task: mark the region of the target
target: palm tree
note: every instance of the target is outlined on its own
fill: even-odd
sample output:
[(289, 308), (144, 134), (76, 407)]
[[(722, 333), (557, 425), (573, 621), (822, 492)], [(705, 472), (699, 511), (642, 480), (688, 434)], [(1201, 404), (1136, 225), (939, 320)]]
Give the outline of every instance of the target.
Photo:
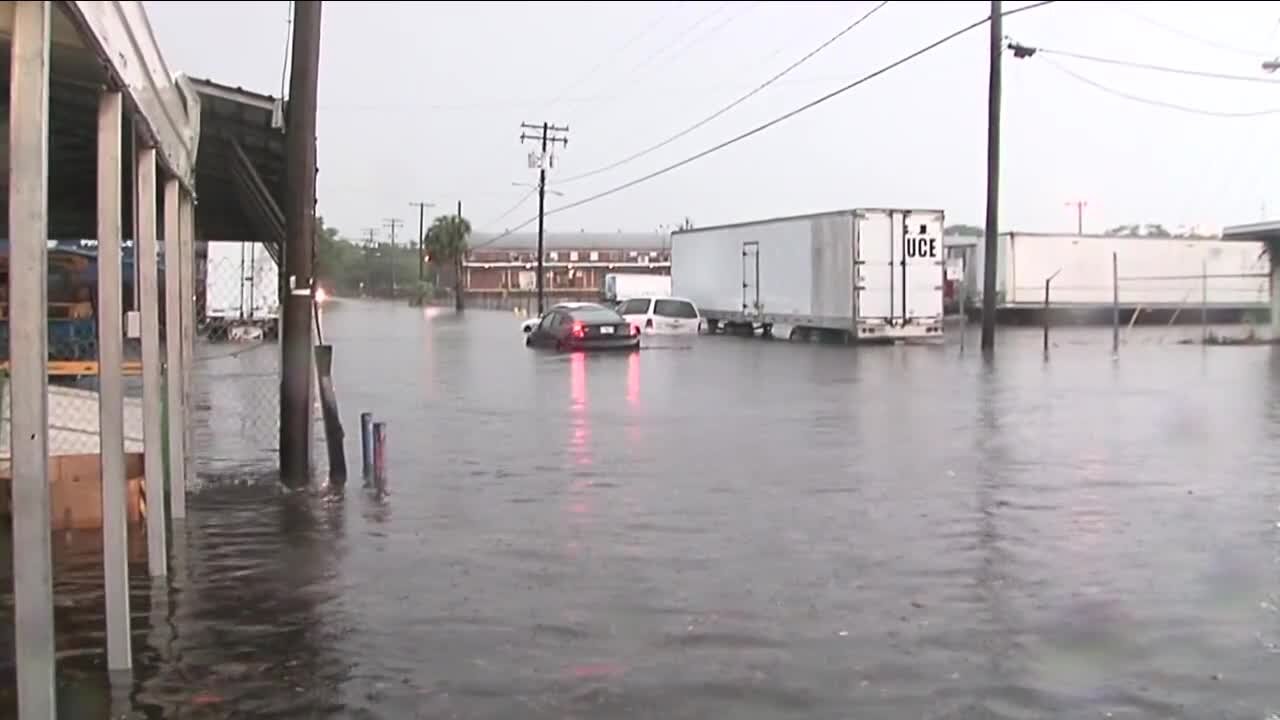
[(435, 218), (427, 232), (425, 244), (430, 257), (439, 259), (442, 265), (448, 263), (454, 270), (455, 309), (463, 310), (463, 294), (462, 262), (467, 250), (467, 243), (471, 230), (470, 222), (459, 215), (443, 215)]

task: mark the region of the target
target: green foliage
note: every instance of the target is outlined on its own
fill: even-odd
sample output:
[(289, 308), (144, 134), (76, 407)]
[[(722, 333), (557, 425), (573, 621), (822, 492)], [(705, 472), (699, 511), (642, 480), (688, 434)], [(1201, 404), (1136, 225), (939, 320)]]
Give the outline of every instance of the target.
[(429, 256), (442, 261), (456, 261), (464, 256), (467, 250), (467, 241), (471, 231), (470, 223), (465, 218), (455, 215), (443, 215), (435, 218), (427, 231), (426, 246)]
[(407, 295), (415, 292), (418, 284), (418, 259), (416, 247), (386, 244), (357, 244), (342, 238), (336, 228), (326, 226), (318, 216), (316, 227), (316, 277), (321, 286), (331, 293), (340, 296), (372, 295), (385, 297)]

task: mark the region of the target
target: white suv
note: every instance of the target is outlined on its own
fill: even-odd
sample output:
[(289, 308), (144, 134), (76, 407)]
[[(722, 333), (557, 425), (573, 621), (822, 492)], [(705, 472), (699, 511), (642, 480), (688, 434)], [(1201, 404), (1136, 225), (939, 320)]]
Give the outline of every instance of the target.
[(687, 299), (670, 297), (656, 297), (654, 298), (632, 298), (621, 303), (617, 311), (631, 324), (639, 327), (643, 334), (698, 334), (702, 329), (702, 318), (695, 304)]

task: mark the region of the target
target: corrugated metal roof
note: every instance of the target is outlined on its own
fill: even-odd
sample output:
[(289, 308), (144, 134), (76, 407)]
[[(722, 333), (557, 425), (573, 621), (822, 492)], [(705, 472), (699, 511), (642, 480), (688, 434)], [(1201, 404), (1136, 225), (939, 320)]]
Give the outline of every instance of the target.
[[(560, 232), (544, 234), (544, 250), (574, 249), (639, 250), (662, 250), (670, 247), (669, 236), (655, 232), (643, 233), (627, 232), (605, 233), (583, 231), (575, 233)], [(472, 250), (526, 250), (535, 249), (537, 245), (537, 233), (515, 233), (490, 243), (492, 239), (498, 237), (501, 233), (473, 233), (468, 241)]]

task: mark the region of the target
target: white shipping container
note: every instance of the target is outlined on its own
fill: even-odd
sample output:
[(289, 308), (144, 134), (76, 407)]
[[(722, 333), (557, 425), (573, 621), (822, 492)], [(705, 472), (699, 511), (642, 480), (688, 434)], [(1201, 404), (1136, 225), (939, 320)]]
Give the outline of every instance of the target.
[(672, 293), (694, 301), (709, 321), (757, 326), (781, 325), (841, 331), (861, 340), (921, 338), (941, 339), (943, 307), (943, 211), (930, 210), (860, 209), (679, 231), (672, 234)]
[(671, 295), (671, 276), (663, 275), (632, 273), (610, 273), (605, 276), (602, 294), (606, 301), (620, 301), (633, 298), (662, 297)]
[(206, 298), (205, 307), (206, 318), (221, 320), (268, 321), (279, 319), (279, 277), (276, 263), (260, 243), (246, 242), (211, 241), (207, 246), (205, 285)]
[[(1119, 301), (1124, 308), (1171, 308), (1202, 305), (1237, 308), (1264, 306), (1269, 302), (1268, 262), (1262, 243), (1191, 238), (1170, 238), (1010, 233), (999, 235), (997, 247), (997, 306), (1004, 308), (1030, 308), (1043, 306), (1045, 280), (1051, 276), (1051, 303), (1056, 306), (1096, 307), (1113, 305), (1113, 253), (1119, 282)], [(978, 242), (965, 274), (970, 297), (981, 304), (984, 245)]]

